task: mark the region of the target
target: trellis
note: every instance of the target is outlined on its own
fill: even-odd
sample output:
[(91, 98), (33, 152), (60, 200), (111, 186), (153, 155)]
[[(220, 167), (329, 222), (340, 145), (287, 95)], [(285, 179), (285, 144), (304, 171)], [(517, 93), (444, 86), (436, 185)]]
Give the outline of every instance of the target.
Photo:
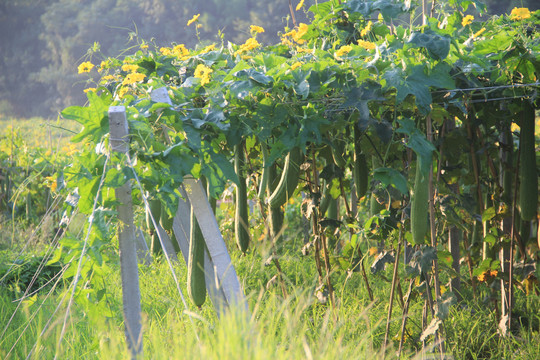
[[(188, 260), (190, 233), (190, 213), (192, 208), (196, 217), (205, 241), (204, 270), (207, 289), (210, 298), (219, 315), (232, 306), (240, 306), (244, 311), (248, 311), (245, 297), (212, 209), (200, 180), (186, 177), (179, 190), (182, 195), (173, 222), (173, 231), (186, 264)], [(143, 349), (142, 340), (140, 294), (138, 274), (137, 248), (142, 239), (134, 223), (133, 217), (131, 184), (127, 182), (116, 190), (116, 196), (118, 201), (119, 239), (123, 305), (126, 340), (133, 358), (141, 357)], [(110, 143), (113, 151), (125, 154), (130, 166), (129, 151), (129, 131), (125, 106), (111, 106), (108, 111), (110, 128)], [(167, 259), (176, 258), (169, 236), (154, 219), (155, 225)], [(165, 87), (152, 91), (151, 97), (153, 101), (172, 104)], [(147, 212), (150, 211), (147, 200), (143, 198)]]

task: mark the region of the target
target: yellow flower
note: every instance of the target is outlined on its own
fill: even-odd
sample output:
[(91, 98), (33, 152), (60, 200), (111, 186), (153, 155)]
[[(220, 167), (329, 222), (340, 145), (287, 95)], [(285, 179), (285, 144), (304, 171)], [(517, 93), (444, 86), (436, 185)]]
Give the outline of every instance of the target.
[(57, 181), (56, 177), (50, 176), (45, 178), (46, 180), (46, 184), (51, 190), (51, 191), (55, 192), (57, 188)]
[(366, 27), (362, 30), (361, 31), (360, 35), (363, 37), (365, 37), (372, 29), (373, 24), (372, 21), (369, 21)]
[(343, 46), (339, 49), (336, 51), (334, 55), (336, 59), (340, 59), (341, 57), (346, 55), (352, 50), (352, 46), (346, 45), (344, 46)]
[(302, 63), (300, 62), (295, 62), (295, 63), (291, 65), (291, 70), (294, 70), (302, 65)]
[(90, 88), (88, 88), (83, 90), (85, 94), (86, 93), (91, 92), (96, 92), (96, 88), (92, 87)]
[(234, 54), (235, 56), (246, 52), (251, 50), (254, 49), (260, 45), (255, 38), (249, 38), (244, 44), (240, 46), (240, 47)]
[(126, 94), (127, 93), (128, 93), (130, 89), (127, 87), (122, 87), (122, 89), (121, 87), (117, 93), (118, 96), (121, 100)]
[(194, 77), (197, 78), (202, 79), (200, 83), (202, 87), (210, 82), (210, 76), (209, 78), (210, 72), (211, 74), (213, 70), (209, 67), (208, 67), (203, 64), (199, 64), (196, 68), (194, 73)]
[(462, 22), (462, 26), (464, 26), (464, 27), (472, 23), (474, 19), (474, 16), (470, 15), (466, 15), (463, 19)]
[(486, 275), (487, 273), (485, 272), (481, 274), (477, 276), (477, 277), (480, 282), (484, 282), (486, 279)]
[(301, 0), (296, 7), (296, 11), (300, 10), (304, 4), (304, 0)]
[(372, 42), (360, 40), (357, 41), (357, 42), (359, 46), (360, 46), (366, 49), (371, 50), (375, 49), (376, 48), (376, 44)]
[(167, 56), (172, 55), (172, 50), (169, 48), (165, 47), (161, 47), (160, 50), (161, 54)]
[(138, 65), (132, 64), (124, 64), (123, 66), (122, 64), (121, 70), (123, 71), (132, 73), (137, 71), (139, 67)]
[(187, 26), (189, 26), (196, 21), (197, 21), (200, 16), (200, 14), (196, 14), (198, 15), (194, 15), (187, 23)]
[(383, 22), (384, 18), (381, 12), (380, 14), (379, 12), (378, 17), (378, 22)]
[(288, 38), (284, 36), (284, 37), (281, 38), (281, 43), (284, 45), (288, 46), (292, 46), (293, 44)]
[(71, 156), (78, 152), (77, 146), (75, 144), (71, 143), (65, 147), (64, 146), (63, 151), (67, 156)]
[(134, 83), (142, 81), (146, 76), (146, 75), (139, 73), (134, 72), (127, 75), (122, 83), (122, 85), (127, 85), (134, 84)]
[(101, 80), (103, 81), (101, 82), (114, 81), (118, 80), (117, 76), (111, 75), (105, 75), (107, 76), (103, 76)]
[(305, 40), (301, 39), (307, 32), (309, 28), (308, 29), (308, 25), (304, 23), (300, 23), (298, 30), (294, 36), (293, 35), (293, 39), (298, 43), (301, 44), (305, 42)]
[(530, 18), (531, 14), (528, 8), (515, 8), (511, 10), (510, 19), (513, 20), (522, 20)]
[(148, 44), (141, 44), (140, 48), (144, 50), (148, 49)]
[(90, 62), (84, 62), (78, 66), (78, 74), (90, 72), (95, 65), (94, 65)]
[(250, 28), (250, 32), (251, 34), (258, 33), (263, 33), (265, 32), (264, 28), (255, 25), (251, 25)]
[(211, 45), (205, 47), (201, 52), (202, 53), (206, 53), (212, 51), (216, 50), (215, 49), (215, 44), (211, 44)]
[(99, 72), (101, 72), (106, 69), (109, 68), (110, 64), (110, 61), (108, 60), (104, 61), (101, 61), (98, 71)]
[(314, 53), (314, 49), (309, 49), (300, 47), (296, 47), (296, 51), (299, 53), (308, 53), (312, 54)]
[(284, 34), (283, 35), (282, 39), (282, 43), (286, 45), (292, 45), (291, 41), (287, 37), (291, 37), (296, 43), (301, 44), (305, 43), (307, 41), (301, 38), (307, 33), (308, 29), (309, 29), (307, 24), (301, 23), (298, 28), (299, 29), (294, 29)]
[(473, 38), (473, 39), (478, 37), (479, 36), (484, 32), (486, 31), (486, 28), (483, 28), (481, 29), (472, 36)]
[(188, 55), (189, 55), (189, 51), (187, 49), (184, 44), (178, 44), (180, 45), (176, 45), (172, 50), (172, 54), (179, 57), (184, 57)]
[(498, 271), (496, 270), (490, 270), (490, 271), (489, 275), (493, 277), (496, 277), (498, 275)]
[(369, 251), (369, 255), (372, 256), (374, 256), (378, 254), (378, 248), (376, 247), (372, 247), (367, 251)]

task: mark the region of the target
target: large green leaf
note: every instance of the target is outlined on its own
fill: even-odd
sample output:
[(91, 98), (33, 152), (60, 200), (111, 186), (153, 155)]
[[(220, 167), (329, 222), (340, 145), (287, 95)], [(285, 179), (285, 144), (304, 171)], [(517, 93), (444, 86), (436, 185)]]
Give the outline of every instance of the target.
[(378, 0), (374, 1), (364, 0), (351, 0), (343, 5), (345, 9), (362, 14), (365, 18), (369, 18), (376, 11), (380, 11), (385, 21), (389, 22), (400, 15), (410, 10), (410, 2), (402, 2), (395, 0)]
[(422, 47), (426, 49), (431, 57), (436, 60), (444, 60), (448, 56), (450, 48), (450, 37), (440, 35), (428, 29), (423, 32), (416, 31), (411, 34), (407, 42), (407, 43), (418, 47)]
[(374, 174), (374, 179), (379, 181), (386, 186), (391, 185), (398, 189), (402, 194), (407, 195), (408, 193), (407, 181), (405, 177), (401, 173), (395, 169), (389, 168), (381, 168), (383, 167), (375, 169), (373, 172)]
[(64, 118), (74, 120), (84, 126), (80, 133), (74, 136), (71, 140), (74, 142), (79, 142), (84, 139), (88, 139), (97, 144), (103, 136), (109, 132), (108, 112), (108, 108), (112, 101), (112, 99), (106, 94), (99, 96), (93, 92), (88, 92), (87, 95), (89, 102), (88, 107), (72, 106), (64, 109), (61, 113)]
[(436, 150), (432, 143), (428, 141), (423, 133), (419, 130), (411, 119), (404, 118), (397, 121), (401, 125), (395, 132), (406, 134), (408, 138), (406, 146), (413, 150), (421, 161), (419, 162), (422, 167), (422, 174), (427, 175), (431, 166), (432, 154)]
[(396, 67), (388, 70), (383, 76), (387, 83), (385, 87), (393, 87), (397, 89), (396, 98), (396, 103), (399, 104), (403, 102), (408, 95), (414, 95), (418, 108), (423, 114), (427, 115), (431, 110), (432, 97), (430, 87), (450, 89), (455, 88), (455, 83), (450, 73), (451, 67), (445, 63), (438, 63), (429, 73), (425, 73), (426, 65), (417, 65), (413, 67), (406, 72), (400, 68)]

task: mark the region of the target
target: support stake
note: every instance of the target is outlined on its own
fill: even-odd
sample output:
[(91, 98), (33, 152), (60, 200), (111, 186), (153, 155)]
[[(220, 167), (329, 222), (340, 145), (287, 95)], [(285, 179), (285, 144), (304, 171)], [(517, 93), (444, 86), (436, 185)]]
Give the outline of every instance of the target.
[[(132, 200), (131, 189), (129, 182), (127, 182), (115, 190), (116, 197), (119, 202), (117, 209), (118, 213), (119, 227), (119, 245), (121, 272), (122, 287), (123, 309), (126, 340), (132, 359), (140, 359), (143, 355), (143, 351), (141, 321), (141, 311), (136, 242), (135, 228), (133, 218)], [(124, 106), (111, 106), (108, 113), (109, 117), (110, 131), (110, 142), (112, 150), (118, 152), (126, 154), (129, 150), (128, 125)]]

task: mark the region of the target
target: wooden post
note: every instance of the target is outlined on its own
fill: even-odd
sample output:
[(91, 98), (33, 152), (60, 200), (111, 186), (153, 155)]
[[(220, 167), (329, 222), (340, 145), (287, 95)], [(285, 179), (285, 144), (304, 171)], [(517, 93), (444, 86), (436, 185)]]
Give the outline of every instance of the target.
[(184, 180), (184, 187), (195, 213), (205, 240), (206, 245), (216, 273), (216, 279), (214, 280), (224, 293), (228, 306), (236, 305), (245, 306), (247, 311), (247, 304), (230, 257), (216, 220), (207, 198), (203, 187), (200, 180), (186, 177)]
[[(200, 180), (186, 177), (180, 191), (185, 199), (180, 199), (178, 211), (173, 222), (173, 230), (187, 264), (190, 234), (189, 216), (192, 205), (206, 244), (204, 266), (207, 289), (211, 300), (219, 316), (224, 309), (233, 305), (239, 305), (248, 310), (243, 291), (240, 284), (214, 214), (211, 208)], [(152, 101), (173, 105), (165, 87), (152, 90), (151, 97)]]
[[(119, 245), (121, 272), (122, 287), (123, 309), (126, 340), (132, 359), (142, 358), (143, 352), (141, 321), (140, 291), (139, 286), (135, 227), (133, 220), (132, 198), (130, 185), (127, 181), (125, 184), (115, 190), (116, 197), (119, 202), (117, 209), (118, 213), (119, 227)], [(128, 125), (124, 106), (111, 106), (108, 113), (109, 117), (110, 131), (110, 142), (112, 150), (121, 153), (127, 153), (129, 150)]]
[[(191, 205), (186, 192), (182, 186), (180, 189), (183, 199), (179, 199), (179, 204), (177, 213), (173, 221), (173, 229), (177, 241), (183, 255), (184, 261), (188, 264), (190, 233), (190, 217)], [(207, 248), (205, 248), (204, 257), (204, 267), (205, 281), (209, 297), (217, 312), (220, 317), (227, 303), (227, 299), (222, 287), (220, 287), (218, 283), (214, 265)]]

